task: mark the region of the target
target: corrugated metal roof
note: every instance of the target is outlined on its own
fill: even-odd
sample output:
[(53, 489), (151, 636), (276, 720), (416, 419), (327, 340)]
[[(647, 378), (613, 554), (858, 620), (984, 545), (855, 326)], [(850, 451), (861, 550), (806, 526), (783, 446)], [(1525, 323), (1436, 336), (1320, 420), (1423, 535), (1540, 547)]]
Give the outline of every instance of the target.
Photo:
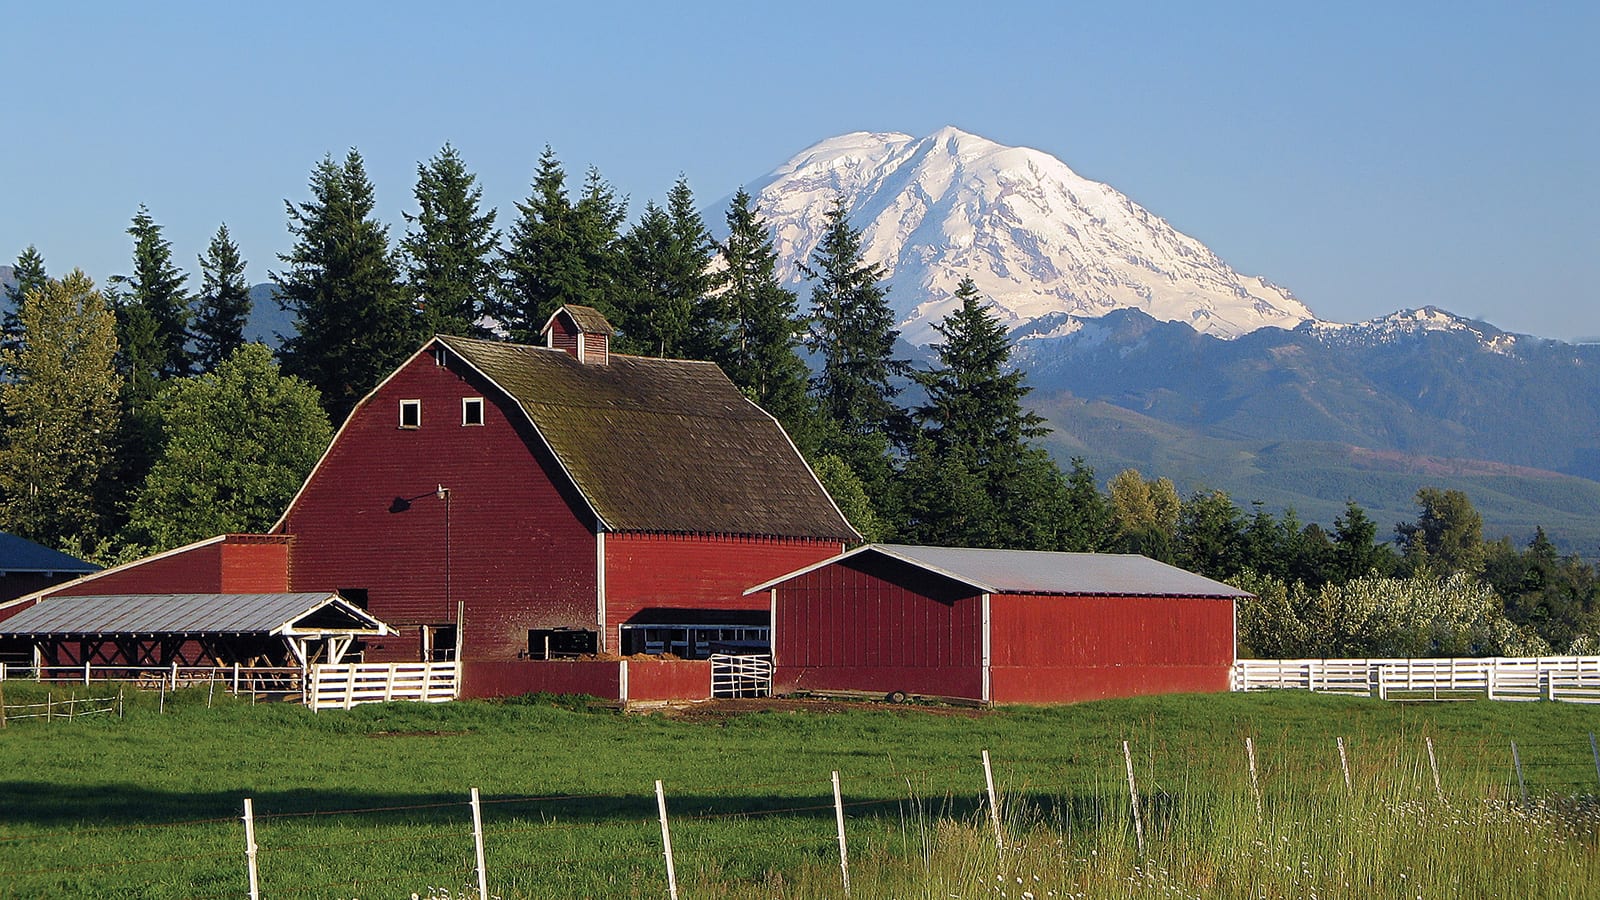
[(443, 336), (438, 339), (517, 400), (598, 516), (611, 530), (763, 535), (854, 540), (858, 539), (775, 420), (745, 398), (714, 363), (610, 354), (608, 364), (584, 364), (561, 350)]
[(1079, 553), (931, 547), (889, 544), (870, 544), (751, 589), (748, 593), (765, 590), (806, 572), (865, 553), (892, 558), (945, 576), (988, 593), (1201, 597), (1235, 598), (1250, 596), (1246, 591), (1140, 555)]
[(39, 572), (84, 573), (98, 571), (100, 567), (18, 536), (7, 533), (0, 533), (0, 572)]
[(333, 593), (312, 593), (106, 595), (51, 597), (0, 623), (0, 635), (21, 636), (41, 635), (222, 634), (272, 634), (284, 631), (299, 620), (330, 605), (339, 608), (353, 621), (351, 629), (329, 628), (319, 630), (388, 631), (386, 626)]

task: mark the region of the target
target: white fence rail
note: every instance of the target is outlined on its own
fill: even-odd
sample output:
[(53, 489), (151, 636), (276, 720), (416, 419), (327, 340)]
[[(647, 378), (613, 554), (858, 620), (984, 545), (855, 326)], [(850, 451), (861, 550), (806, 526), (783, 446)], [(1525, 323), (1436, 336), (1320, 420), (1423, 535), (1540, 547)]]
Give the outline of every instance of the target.
[(459, 690), (459, 670), (456, 662), (417, 662), (419, 663), (315, 665), (311, 668), (305, 702), (315, 710), (339, 708), (346, 709), (359, 704), (394, 701), (447, 702), (457, 698)]
[(297, 693), (301, 690), (302, 671), (298, 666), (274, 667), (231, 665), (226, 666), (130, 665), (82, 664), (66, 666), (40, 666), (0, 663), (0, 681), (21, 679), (49, 683), (91, 684), (96, 681), (121, 681), (152, 688), (163, 687), (173, 691), (182, 686), (213, 684), (225, 686), (234, 693)]
[(1532, 700), (1547, 699), (1583, 703), (1600, 703), (1600, 656), (1516, 658), (1337, 659), (1237, 660), (1232, 671), (1233, 691), (1294, 689), (1401, 700), (1446, 700), (1482, 697), (1498, 700)]
[(717, 654), (710, 657), (712, 665), (712, 698), (750, 698), (771, 696), (773, 668), (771, 657), (766, 655), (729, 655)]

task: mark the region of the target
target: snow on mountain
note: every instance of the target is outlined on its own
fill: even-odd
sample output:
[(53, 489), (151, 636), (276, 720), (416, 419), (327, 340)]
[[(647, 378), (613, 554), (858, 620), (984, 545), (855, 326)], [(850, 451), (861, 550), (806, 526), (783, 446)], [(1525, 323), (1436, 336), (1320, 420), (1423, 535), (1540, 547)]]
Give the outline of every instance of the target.
[(1163, 321), (1183, 321), (1202, 332), (1229, 339), (1268, 326), (1291, 328), (1316, 317), (1287, 291), (1258, 277), (1238, 274), (1211, 251), (1107, 185), (1082, 178), (1055, 157), (1033, 149), (1005, 146), (948, 126), (920, 140), (907, 134), (859, 132), (830, 138), (808, 148), (765, 177), (746, 186), (775, 232), (775, 243), (788, 284), (801, 285), (796, 261), (808, 260), (821, 238), (825, 214), (837, 196), (843, 197), (852, 225), (862, 232), (864, 257), (884, 266), (903, 337), (915, 345), (937, 339), (932, 326), (954, 307), (953, 292), (963, 276), (970, 276), (1013, 330), (1052, 313), (1093, 319), (1119, 308), (1135, 308)]
[(1430, 332), (1449, 333), (1472, 336), (1482, 349), (1506, 355), (1514, 354), (1521, 339), (1539, 340), (1503, 331), (1487, 323), (1466, 318), (1434, 306), (1426, 306), (1419, 309), (1403, 310), (1363, 322), (1348, 324), (1318, 321), (1302, 326), (1328, 344), (1359, 343), (1373, 345), (1389, 343)]

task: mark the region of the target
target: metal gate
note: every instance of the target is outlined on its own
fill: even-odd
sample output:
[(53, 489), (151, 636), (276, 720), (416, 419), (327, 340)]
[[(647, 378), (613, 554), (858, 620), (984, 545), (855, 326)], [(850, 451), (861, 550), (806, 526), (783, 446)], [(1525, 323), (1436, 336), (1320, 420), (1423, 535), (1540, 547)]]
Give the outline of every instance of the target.
[(771, 696), (773, 667), (770, 655), (733, 655), (715, 654), (710, 657), (712, 668), (712, 698), (753, 698)]

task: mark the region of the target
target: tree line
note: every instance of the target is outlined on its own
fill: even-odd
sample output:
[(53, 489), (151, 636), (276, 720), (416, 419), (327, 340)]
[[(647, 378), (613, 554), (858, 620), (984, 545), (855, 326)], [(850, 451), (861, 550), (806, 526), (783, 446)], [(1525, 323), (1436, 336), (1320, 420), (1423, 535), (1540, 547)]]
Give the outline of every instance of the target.
[[(127, 231), (134, 242), (131, 275), (113, 277), (102, 292), (78, 271), (54, 281), (31, 246), (20, 257), (0, 358), (0, 528), (106, 562), (216, 534), (269, 528), (353, 404), (434, 333), (529, 342), (562, 303), (595, 306), (616, 326), (618, 352), (714, 361), (745, 394), (778, 418), (863, 538), (943, 545), (1143, 554), (1246, 587), (1261, 598), (1240, 609), (1243, 651), (1284, 656), (1460, 644), (1475, 652), (1582, 647), (1596, 632), (1597, 574), (1583, 560), (1558, 555), (1542, 531), (1526, 549), (1483, 540), (1478, 515), (1460, 492), (1422, 489), (1417, 521), (1398, 524), (1392, 543), (1353, 501), (1328, 530), (1256, 507), (1247, 514), (1224, 493), (1203, 490), (1181, 499), (1170, 481), (1125, 470), (1101, 488), (1094, 471), (1078, 458), (1064, 472), (1037, 442), (1049, 429), (1025, 407), (1025, 374), (1011, 367), (1005, 326), (968, 279), (937, 329), (933, 365), (919, 369), (895, 355), (897, 334), (881, 267), (868, 261), (841, 198), (827, 211), (822, 240), (802, 268), (809, 304), (780, 282), (772, 232), (747, 192), (737, 192), (725, 212), (727, 238), (713, 241), (684, 178), (628, 225), (628, 204), (593, 167), (574, 189), (557, 154), (546, 147), (505, 231), (459, 153), (448, 144), (417, 168), (413, 210), (398, 241), (374, 215), (375, 191), (359, 152), (324, 157), (311, 170), (308, 200), (284, 202), (291, 247), (269, 276), (295, 325), (276, 356), (242, 338), (251, 305), (244, 260), (223, 224), (200, 258), (201, 284), (192, 294), (159, 225), (142, 206)], [(1404, 624), (1376, 622), (1378, 608), (1412, 610)]]

